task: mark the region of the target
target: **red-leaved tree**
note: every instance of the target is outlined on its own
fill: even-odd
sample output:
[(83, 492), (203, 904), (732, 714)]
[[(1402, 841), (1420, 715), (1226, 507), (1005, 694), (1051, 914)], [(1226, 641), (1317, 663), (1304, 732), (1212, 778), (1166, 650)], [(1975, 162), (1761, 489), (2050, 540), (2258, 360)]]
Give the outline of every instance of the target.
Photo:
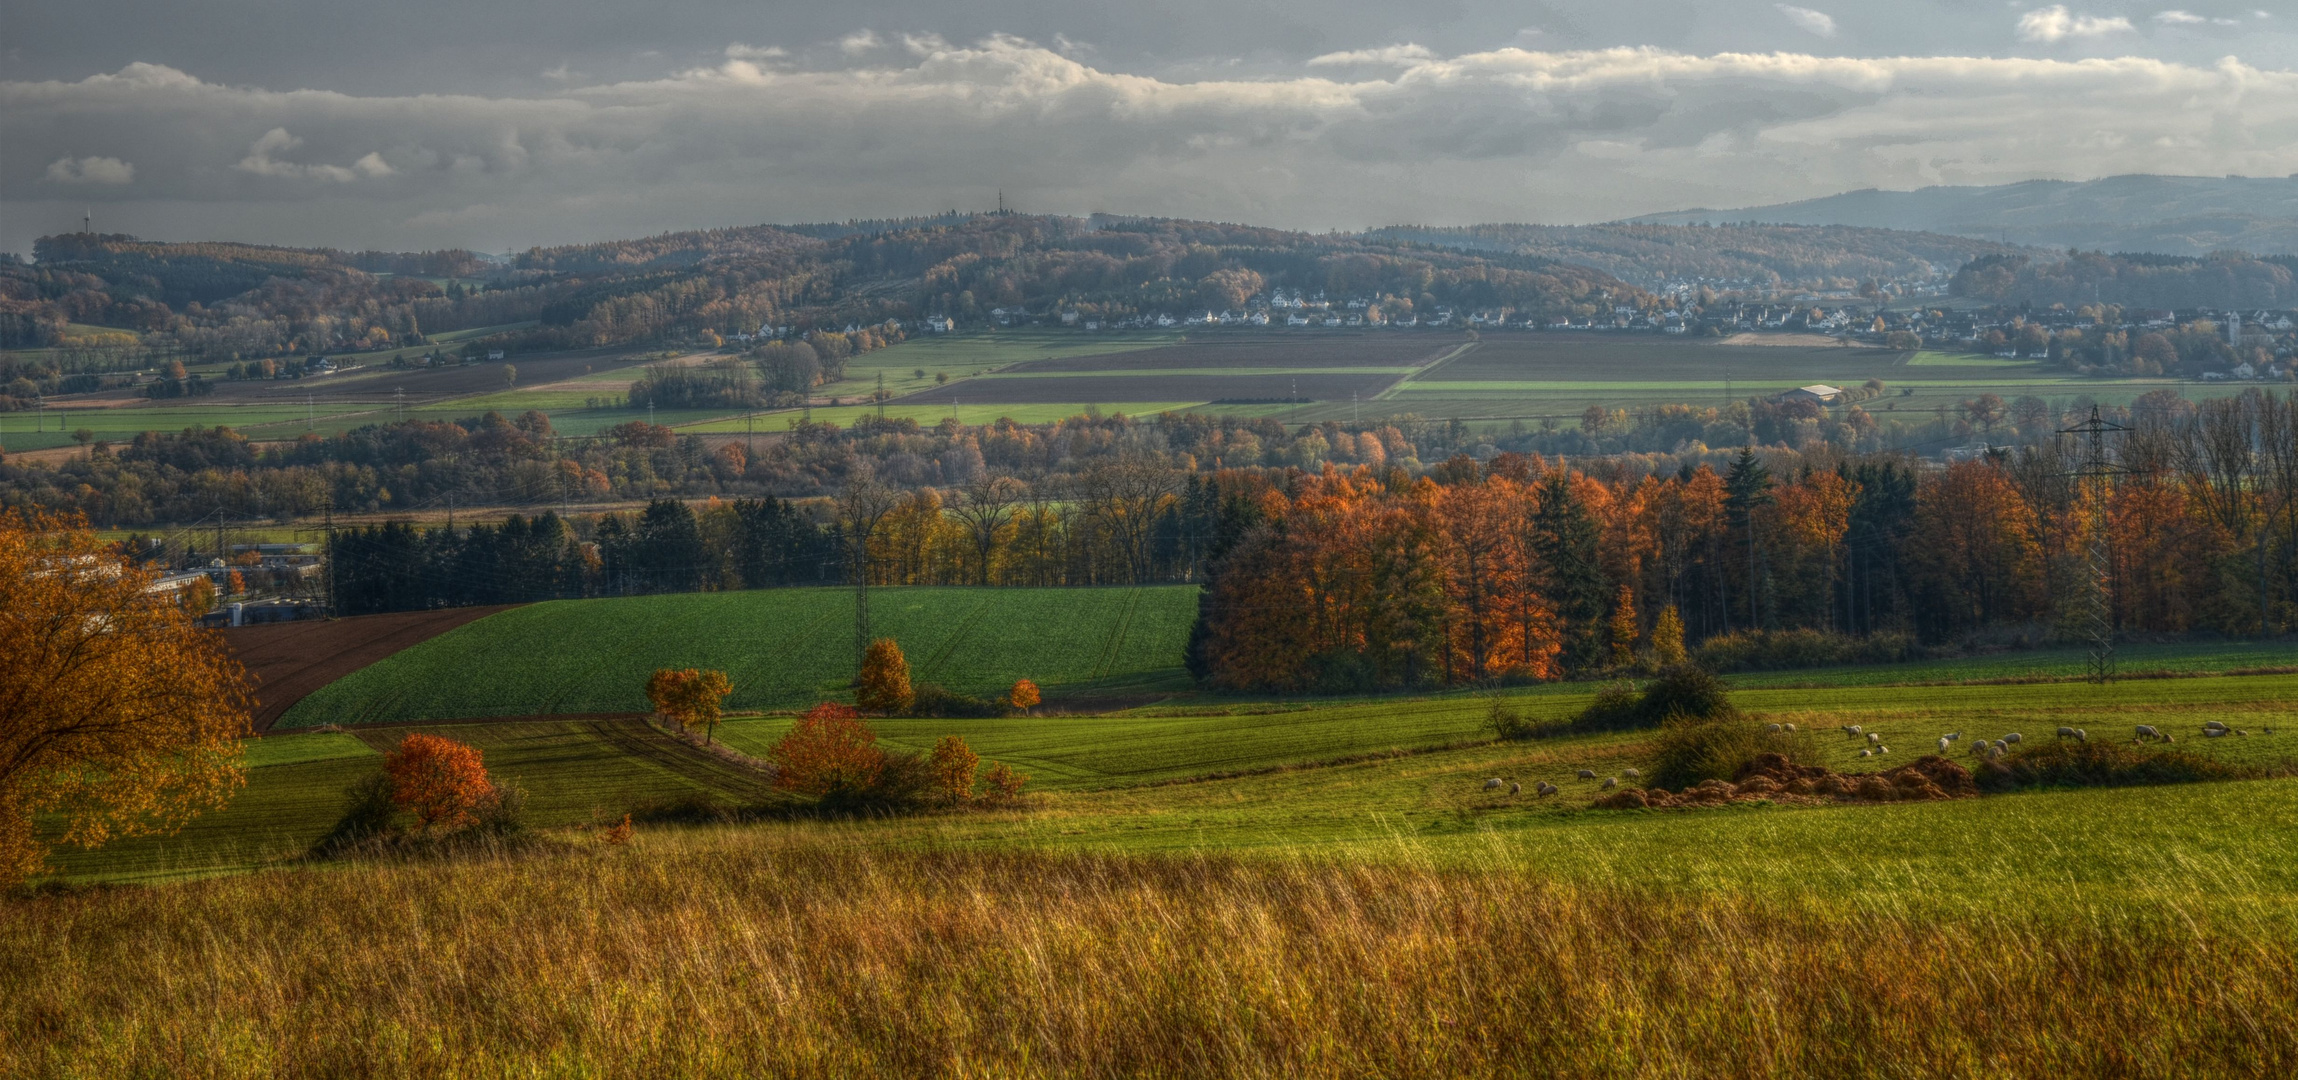
[(885, 761), (885, 752), (875, 746), (876, 735), (854, 709), (843, 704), (824, 702), (802, 716), (797, 723), (768, 753), (777, 768), (776, 787), (799, 794), (821, 797), (864, 791), (876, 783)]
[(483, 765), (481, 752), (467, 744), (428, 734), (406, 735), (398, 749), (385, 756), (384, 768), (391, 781), (393, 803), (415, 815), (421, 826), (446, 832), (475, 823), (478, 810), (495, 791)]

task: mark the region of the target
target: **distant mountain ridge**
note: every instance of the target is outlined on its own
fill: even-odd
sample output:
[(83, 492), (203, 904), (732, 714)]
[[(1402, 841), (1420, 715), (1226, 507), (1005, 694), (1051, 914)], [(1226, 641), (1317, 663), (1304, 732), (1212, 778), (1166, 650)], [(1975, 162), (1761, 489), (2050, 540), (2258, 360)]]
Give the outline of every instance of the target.
[(2036, 180), (1996, 186), (1937, 186), (1908, 191), (1861, 190), (1809, 200), (1738, 209), (1694, 209), (1631, 218), (1634, 224), (1701, 224), (1733, 222), (1810, 225), (1843, 225), (1952, 234), (2033, 246), (2196, 255), (2230, 249), (2262, 254), (2298, 254), (2298, 176), (2277, 178), (2160, 176), (2140, 174), (2081, 181)]

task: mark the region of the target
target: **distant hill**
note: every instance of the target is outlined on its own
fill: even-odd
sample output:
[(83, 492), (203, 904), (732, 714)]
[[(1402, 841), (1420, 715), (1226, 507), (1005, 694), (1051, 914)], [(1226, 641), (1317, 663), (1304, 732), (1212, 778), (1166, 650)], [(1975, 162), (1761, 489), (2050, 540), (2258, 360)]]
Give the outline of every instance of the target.
[(1642, 216), (1632, 223), (1678, 225), (1729, 222), (1857, 226), (1954, 234), (2043, 247), (2195, 255), (2230, 249), (2262, 254), (2298, 254), (2298, 178), (2196, 177), (2129, 175), (2082, 182), (2032, 181), (1997, 186), (1929, 187), (1911, 191), (1864, 190), (1797, 202), (1728, 210), (1699, 209)]
[(1848, 288), (1868, 279), (1892, 280), (1949, 274), (1974, 258), (2038, 253), (1988, 240), (1932, 233), (1832, 225), (1721, 225), (1709, 227), (1659, 224), (1616, 223), (1586, 226), (1494, 224), (1459, 227), (1391, 226), (1367, 231), (1367, 239), (1403, 241), (1481, 251), (1499, 251), (1591, 267), (1647, 288), (1671, 280), (1700, 279), (1768, 287), (1784, 285)]

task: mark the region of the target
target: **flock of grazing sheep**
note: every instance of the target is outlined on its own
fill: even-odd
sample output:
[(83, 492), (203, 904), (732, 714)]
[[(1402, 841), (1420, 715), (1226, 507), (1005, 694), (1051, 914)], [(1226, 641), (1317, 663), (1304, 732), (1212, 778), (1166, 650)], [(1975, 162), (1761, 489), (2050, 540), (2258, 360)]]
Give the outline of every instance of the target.
[[(1975, 740), (1970, 753), (1989, 761), (1999, 760), (2013, 746), (2024, 742), (2023, 733), (2011, 732), (1996, 740)], [(1881, 733), (1866, 731), (1862, 725), (1848, 724), (1840, 727), (1849, 739), (1864, 738), (1868, 745), (1859, 751), (1858, 758), (1885, 756), (1891, 752)], [(2204, 723), (2200, 733), (2207, 738), (2250, 736), (2249, 730), (2232, 728), (2220, 721), (2212, 720)], [(2153, 725), (2136, 724), (2134, 742), (2158, 741), (2168, 743), (2176, 741), (2171, 734)], [(1484, 791), (1495, 791), (1505, 787), (1510, 795), (1521, 794), (1522, 784), (1492, 777), (1484, 779)], [(1610, 790), (1619, 786), (1622, 775), (1632, 780), (1641, 777), (1637, 768), (1627, 768), (1620, 774), (1602, 778), (1598, 790)], [(2059, 725), (2055, 735), (2061, 740), (2089, 741), (2087, 729)], [(1941, 735), (1937, 741), (1938, 753), (1945, 756), (1964, 735), (1958, 731)], [(1561, 786), (1538, 780), (1535, 785), (1535, 796), (1542, 798), (1560, 793)], [(1796, 730), (1794, 723), (1770, 723), (1766, 732), (1773, 734), (1793, 734)], [(1592, 782), (1598, 778), (1594, 769), (1577, 769), (1576, 779)], [(2263, 727), (2259, 734), (2270, 735), (2273, 729)]]

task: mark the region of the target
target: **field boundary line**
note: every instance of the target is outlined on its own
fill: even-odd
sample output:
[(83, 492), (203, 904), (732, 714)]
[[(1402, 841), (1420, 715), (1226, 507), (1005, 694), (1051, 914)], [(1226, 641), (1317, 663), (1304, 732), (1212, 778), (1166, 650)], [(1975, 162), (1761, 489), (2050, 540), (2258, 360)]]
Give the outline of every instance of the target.
[(1429, 373), (1473, 350), (1482, 343), (1480, 339), (1473, 339), (1463, 343), (1441, 356), (1425, 364), (1416, 367), (1370, 399), (1374, 401), (1390, 400), (1416, 379)]
[(918, 673), (920, 677), (937, 677), (941, 668), (984, 617), (991, 602), (985, 597), (976, 601), (972, 609), (955, 627), (949, 635), (921, 666)]

